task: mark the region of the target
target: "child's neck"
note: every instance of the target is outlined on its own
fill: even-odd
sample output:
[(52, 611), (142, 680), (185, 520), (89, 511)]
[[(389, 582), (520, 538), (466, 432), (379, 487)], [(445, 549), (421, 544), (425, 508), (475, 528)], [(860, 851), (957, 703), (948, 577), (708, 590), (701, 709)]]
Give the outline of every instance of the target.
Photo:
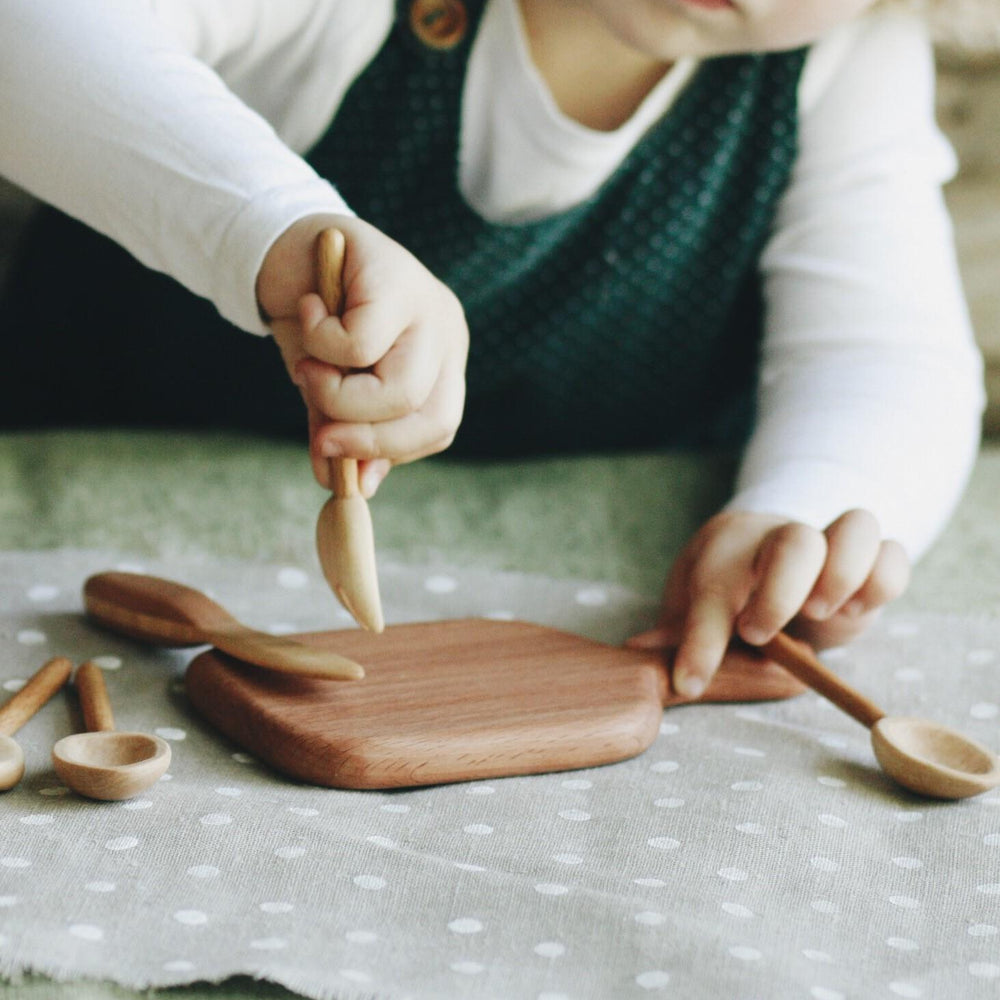
[(569, 117), (592, 129), (603, 131), (614, 130), (626, 122), (669, 69), (671, 65), (632, 48), (608, 32), (605, 26), (582, 5), (561, 0), (519, 0), (532, 59), (561, 111)]

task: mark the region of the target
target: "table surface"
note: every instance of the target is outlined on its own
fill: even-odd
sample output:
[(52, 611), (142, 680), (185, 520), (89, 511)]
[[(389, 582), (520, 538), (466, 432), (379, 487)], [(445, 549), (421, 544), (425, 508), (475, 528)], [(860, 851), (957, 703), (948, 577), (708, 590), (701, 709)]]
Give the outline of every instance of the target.
[[(1000, 891), (1000, 815), (995, 797), (944, 809), (899, 796), (871, 773), (864, 741), (814, 696), (767, 708), (683, 709), (682, 722), (667, 713), (661, 739), (643, 759), (577, 777), (554, 776), (543, 791), (568, 798), (542, 828), (562, 838), (561, 881), (547, 870), (521, 871), (526, 859), (494, 836), (479, 835), (498, 895), (516, 898), (511, 878), (535, 875), (542, 906), (582, 892), (582, 907), (607, 892), (609, 928), (637, 958), (627, 996), (689, 983), (694, 958), (671, 954), (671, 970), (655, 965), (656, 949), (644, 935), (676, 934), (689, 925), (675, 900), (713, 936), (738, 983), (775, 960), (778, 982), (823, 999), (850, 995), (851, 970), (837, 967), (849, 920), (875, 919), (888, 943), (867, 959), (885, 980), (876, 996), (932, 996), (944, 967), (930, 940), (935, 915), (929, 894), (959, 879), (966, 897), (941, 902), (941, 914), (966, 917), (950, 946), (970, 996), (989, 995), (1000, 973), (994, 890)], [(647, 454), (509, 463), (461, 464), (438, 459), (394, 471), (372, 504), (379, 550), (400, 613), (424, 614), (427, 599), (443, 599), (442, 615), (491, 610), (497, 587), (529, 614), (615, 641), (653, 608), (665, 569), (692, 528), (725, 497), (732, 464), (724, 458)], [(18, 594), (50, 585), (33, 574), (67, 566), (68, 579), (110, 556), (216, 584), (230, 600), (241, 600), (237, 579), (254, 580), (241, 610), (253, 616), (255, 598), (278, 578), (314, 581), (313, 527), (324, 495), (313, 482), (301, 447), (241, 437), (121, 432), (5, 435), (0, 440), (0, 551), (16, 569)], [(1000, 450), (985, 449), (955, 519), (875, 636), (830, 662), (871, 682), (868, 690), (915, 707), (937, 708), (996, 743), (993, 651), (1000, 653), (1000, 541), (993, 510), (1000, 483)], [(654, 876), (624, 858), (601, 857), (589, 882), (579, 835), (569, 850), (562, 813), (584, 814), (601, 796), (663, 828), (630, 831), (645, 852), (680, 850), (692, 871), (698, 868), (698, 848), (677, 836), (673, 815), (688, 814), (688, 837), (737, 828), (736, 839), (704, 844), (703, 854), (732, 849), (734, 860), (664, 891), (662, 865)], [(497, 996), (487, 965), (471, 946), (487, 939), (461, 923), (445, 937), (470, 946), (451, 962), (451, 986), (412, 984), (414, 996)], [(770, 954), (767, 893), (826, 925), (811, 948), (791, 930), (784, 959)], [(18, 985), (23, 997), (133, 997), (135, 992), (110, 982), (75, 980), (66, 984), (28, 974)], [(498, 831), (516, 808), (536, 809), (540, 779), (519, 779), (477, 800), (491, 803), (490, 820), (465, 825)], [(169, 995), (190, 999), (288, 995), (284, 987), (230, 974), (221, 984), (176, 986)], [(760, 866), (781, 860), (803, 866), (796, 878), (811, 885), (807, 900), (788, 897), (780, 882), (755, 895), (745, 892)], [(707, 799), (693, 783), (700, 753), (726, 754), (733, 779), (725, 796)], [(839, 894), (887, 874), (895, 887), (878, 913)], [(552, 965), (552, 986), (531, 995), (561, 996), (558, 980), (560, 938), (552, 934), (528, 952)], [(934, 657), (950, 657), (966, 690), (940, 689)], [(323, 610), (317, 599), (283, 594), (312, 627)], [(413, 799), (409, 838), (433, 838)], [(470, 798), (457, 787), (433, 793), (463, 813)], [(808, 774), (792, 804), (769, 781), (794, 780)], [(605, 882), (616, 866), (629, 875), (633, 899)], [(325, 988), (329, 996), (360, 997), (361, 979)], [(873, 874), (880, 837), (894, 841), (883, 871)], [(483, 906), (487, 917), (455, 917), (488, 926), (512, 914)], [(706, 909), (689, 893), (733, 889)], [(744, 793), (763, 785), (765, 802), (749, 809)], [(363, 994), (397, 998), (406, 994), (390, 984)], [(608, 841), (594, 840), (588, 850), (608, 852)], [(954, 826), (960, 847), (944, 848)], [(320, 996), (315, 980), (296, 987)], [(412, 855), (427, 860), (431, 839)], [(261, 787), (284, 791), (265, 775)], [(813, 822), (806, 838), (802, 808)], [(705, 983), (721, 971), (706, 966)]]

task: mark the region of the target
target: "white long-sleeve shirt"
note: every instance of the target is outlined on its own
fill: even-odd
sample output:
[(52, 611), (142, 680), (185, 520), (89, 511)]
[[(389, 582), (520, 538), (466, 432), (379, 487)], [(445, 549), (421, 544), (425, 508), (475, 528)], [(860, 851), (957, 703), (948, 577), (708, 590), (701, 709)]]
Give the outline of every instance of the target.
[[(732, 507), (785, 514), (820, 528), (849, 507), (868, 506), (916, 558), (937, 535), (960, 496), (976, 454), (982, 401), (981, 364), (968, 323), (941, 186), (954, 173), (954, 155), (933, 121), (933, 58), (921, 23), (899, 12), (879, 12), (850, 23), (813, 46), (799, 87), (800, 153), (762, 261), (766, 307), (758, 422), (743, 458)], [(0, 173), (121, 243), (146, 265), (169, 273), (247, 331), (264, 333), (255, 299), (255, 280), (268, 247), (293, 221), (315, 212), (350, 212), (330, 181), (318, 177), (302, 156), (326, 130), (349, 86), (378, 51), (392, 23), (392, 0), (5, 0), (0, 5)], [(677, 62), (626, 124), (611, 133), (591, 130), (562, 115), (531, 62), (516, 0), (490, 0), (470, 57), (463, 104), (459, 181), (466, 199), (485, 217), (500, 222), (537, 218), (570, 206), (594, 192), (648, 127), (668, 110), (696, 67), (693, 59)]]

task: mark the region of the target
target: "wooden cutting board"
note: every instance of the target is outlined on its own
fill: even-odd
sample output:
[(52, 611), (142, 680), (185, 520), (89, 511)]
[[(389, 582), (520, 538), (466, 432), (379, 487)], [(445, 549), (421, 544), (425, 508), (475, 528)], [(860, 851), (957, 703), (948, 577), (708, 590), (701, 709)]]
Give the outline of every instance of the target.
[[(357, 630), (303, 634), (296, 639), (348, 656), (365, 666), (363, 680), (337, 681), (297, 677), (257, 668), (213, 649), (194, 658), (186, 674), (186, 694), (196, 709), (209, 723), (241, 747), (287, 776), (320, 785), (358, 789), (387, 789), (565, 770), (612, 763), (640, 754), (657, 738), (663, 708), (683, 701), (670, 692), (662, 660), (657, 654), (611, 646), (535, 624), (481, 618), (390, 626), (381, 636)], [(729, 658), (701, 701), (753, 701), (788, 697), (804, 690), (785, 670), (750, 652)]]

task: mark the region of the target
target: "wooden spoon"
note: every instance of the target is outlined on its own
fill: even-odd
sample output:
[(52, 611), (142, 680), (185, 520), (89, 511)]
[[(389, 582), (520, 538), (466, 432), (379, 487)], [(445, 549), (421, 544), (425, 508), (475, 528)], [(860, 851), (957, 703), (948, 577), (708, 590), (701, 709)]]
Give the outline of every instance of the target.
[(56, 743), (51, 754), (57, 775), (70, 789), (86, 797), (102, 800), (119, 800), (132, 797), (156, 782), (168, 768), (171, 758), (170, 746), (160, 737), (136, 732), (118, 732), (114, 730), (114, 720), (102, 671), (94, 662), (88, 661), (78, 668), (74, 682), (80, 701), (86, 732), (65, 737)]
[(871, 742), (876, 757), (883, 770), (900, 785), (919, 794), (942, 799), (957, 799), (980, 794), (1000, 785), (1000, 761), (995, 753), (981, 744), (935, 722), (912, 717), (891, 717), (825, 667), (806, 644), (779, 633), (774, 639), (760, 648), (761, 652), (871, 730)]
[(362, 678), (365, 672), (359, 664), (332, 651), (313, 648), (291, 639), (251, 629), (238, 621), (222, 607), (202, 593), (190, 587), (153, 576), (120, 572), (104, 572), (92, 576), (85, 582), (83, 592), (86, 611), (96, 621), (114, 631), (145, 642), (179, 647), (209, 644), (246, 662), (275, 671), (318, 678), (345, 680)]
[(24, 772), (24, 757), (20, 746), (11, 738), (66, 682), (72, 670), (72, 662), (64, 657), (56, 657), (44, 664), (0, 710), (0, 790), (8, 790), (19, 782)]
[[(322, 508), (317, 522), (316, 539), (318, 557), (324, 575), (339, 600), (362, 627), (377, 633), (383, 632), (384, 622), (377, 576), (372, 522), (367, 502), (359, 490), (357, 460), (350, 458), (337, 458), (329, 461), (331, 496)], [(329, 229), (321, 232), (318, 241), (318, 283), (321, 297), (330, 315), (338, 315), (342, 307), (343, 293), (342, 276), (346, 241), (339, 230)]]

